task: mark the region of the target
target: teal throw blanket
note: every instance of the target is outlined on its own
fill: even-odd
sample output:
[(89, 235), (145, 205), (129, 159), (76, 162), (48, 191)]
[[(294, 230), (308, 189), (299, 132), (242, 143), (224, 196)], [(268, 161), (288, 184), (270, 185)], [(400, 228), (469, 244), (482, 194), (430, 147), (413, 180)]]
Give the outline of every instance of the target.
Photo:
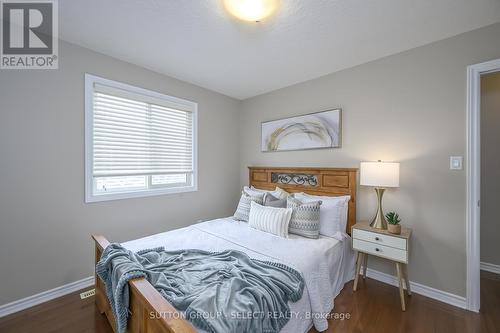
[(145, 250), (134, 253), (115, 243), (105, 249), (96, 267), (96, 272), (105, 283), (107, 295), (116, 318), (118, 333), (126, 332), (128, 308), (128, 280), (139, 277), (144, 277), (177, 309), (185, 312), (186, 318), (199, 328), (209, 332), (225, 333), (234, 332), (279, 332), (288, 321), (290, 317), (289, 301), (296, 303), (302, 296), (305, 281), (299, 272), (283, 264), (252, 259), (242, 252), (231, 250), (215, 253), (195, 249), (172, 251), (166, 251), (162, 248)]

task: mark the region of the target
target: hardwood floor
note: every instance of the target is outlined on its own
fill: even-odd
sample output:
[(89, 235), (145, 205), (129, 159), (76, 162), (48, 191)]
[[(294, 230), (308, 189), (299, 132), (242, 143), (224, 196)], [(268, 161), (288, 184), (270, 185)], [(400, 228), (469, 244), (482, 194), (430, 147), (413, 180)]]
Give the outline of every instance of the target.
[(443, 333), (480, 332), (489, 333), (500, 332), (500, 275), (481, 271), (481, 312), (478, 314), (445, 304), (414, 293), (410, 298), (406, 296), (407, 304), (407, 312), (400, 311), (400, 302), (397, 288), (368, 278), (364, 281), (360, 278), (357, 291), (352, 293), (352, 282), (346, 285), (341, 294), (336, 298), (334, 312), (339, 313), (350, 313), (350, 320), (330, 320), (328, 332), (389, 332), (393, 333), (402, 332), (430, 332)]
[[(500, 332), (500, 275), (485, 272), (481, 272), (481, 314), (476, 314), (415, 294), (407, 299), (407, 312), (401, 312), (397, 288), (368, 278), (364, 280), (360, 279), (357, 292), (352, 293), (352, 282), (348, 283), (335, 302), (334, 313), (340, 313), (349, 314), (349, 319), (331, 319), (329, 328), (327, 332), (389, 332), (393, 333), (398, 332), (457, 332)], [(78, 333), (82, 332), (111, 333), (111, 328), (104, 317), (95, 309), (93, 296), (81, 301), (77, 292), (32, 308), (0, 319), (0, 333), (34, 333), (65, 332)]]

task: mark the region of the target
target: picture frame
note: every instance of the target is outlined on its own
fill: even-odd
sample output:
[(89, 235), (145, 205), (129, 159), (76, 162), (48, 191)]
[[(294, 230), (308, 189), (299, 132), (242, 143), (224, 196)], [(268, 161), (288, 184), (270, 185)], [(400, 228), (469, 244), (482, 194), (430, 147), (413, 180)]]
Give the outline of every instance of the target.
[(289, 151), (319, 149), (327, 149), (340, 148), (342, 143), (342, 108), (334, 108), (307, 114), (267, 121), (261, 123), (261, 152), (268, 152)]

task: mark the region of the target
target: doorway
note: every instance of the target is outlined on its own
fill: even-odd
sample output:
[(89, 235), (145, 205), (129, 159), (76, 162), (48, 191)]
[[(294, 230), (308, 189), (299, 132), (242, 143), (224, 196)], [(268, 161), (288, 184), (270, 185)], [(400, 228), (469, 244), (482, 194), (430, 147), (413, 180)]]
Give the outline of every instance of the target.
[(467, 67), (467, 163), (467, 181), (466, 228), (467, 273), (466, 300), (467, 309), (472, 311), (479, 312), (480, 304), (481, 250), (481, 235), (480, 231), (481, 215), (481, 118), (481, 80), (487, 76), (500, 71), (500, 59), (478, 64)]

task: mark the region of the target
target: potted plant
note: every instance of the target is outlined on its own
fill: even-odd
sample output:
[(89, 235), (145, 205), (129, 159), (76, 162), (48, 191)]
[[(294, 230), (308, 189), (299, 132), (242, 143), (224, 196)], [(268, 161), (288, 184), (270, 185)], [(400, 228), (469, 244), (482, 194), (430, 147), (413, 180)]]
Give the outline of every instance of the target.
[(399, 216), (396, 212), (390, 212), (386, 214), (386, 218), (388, 223), (388, 232), (392, 233), (393, 234), (400, 234), (401, 232), (401, 225), (399, 224), (401, 220)]

